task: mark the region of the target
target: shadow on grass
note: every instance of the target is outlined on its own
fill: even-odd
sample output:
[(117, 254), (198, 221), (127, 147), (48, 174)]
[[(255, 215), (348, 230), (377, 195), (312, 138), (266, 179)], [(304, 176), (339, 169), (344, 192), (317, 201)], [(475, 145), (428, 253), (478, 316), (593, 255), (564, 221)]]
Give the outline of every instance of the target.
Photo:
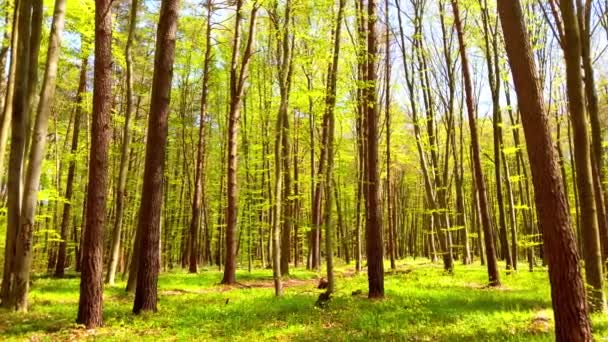
[[(284, 298), (275, 298), (271, 289), (235, 289), (224, 292), (214, 291), (214, 287), (221, 279), (221, 272), (211, 271), (200, 274), (176, 273), (163, 274), (159, 281), (159, 290), (203, 288), (212, 292), (204, 293), (186, 292), (176, 295), (160, 295), (159, 300), (159, 313), (135, 317), (131, 312), (132, 295), (125, 292), (122, 284), (105, 289), (104, 318), (107, 327), (99, 329), (96, 339), (107, 340), (146, 336), (154, 340), (276, 339), (299, 340), (484, 340), (523, 340), (550, 339), (552, 334), (532, 335), (526, 329), (533, 312), (551, 307), (545, 292), (536, 293), (535, 289), (521, 289), (516, 287), (510, 291), (472, 288), (462, 284), (438, 283), (446, 277), (433, 278), (433, 271), (391, 276), (391, 280), (387, 282), (387, 299), (372, 302), (364, 298), (351, 295), (351, 290), (365, 288), (366, 279), (362, 276), (343, 281), (328, 308), (320, 310), (314, 306), (319, 291), (311, 284), (287, 289)], [(78, 304), (52, 301), (63, 297), (78, 298), (78, 279), (43, 279), (34, 283), (35, 301), (32, 312), (26, 316), (0, 310), (0, 338), (23, 337), (33, 334), (49, 334), (59, 340), (73, 328)], [(238, 281), (257, 281), (271, 279), (266, 271), (255, 271), (250, 274), (246, 272), (239, 272)], [(297, 270), (293, 276), (312, 280), (316, 273)], [(483, 279), (483, 272), (479, 272), (479, 278)]]

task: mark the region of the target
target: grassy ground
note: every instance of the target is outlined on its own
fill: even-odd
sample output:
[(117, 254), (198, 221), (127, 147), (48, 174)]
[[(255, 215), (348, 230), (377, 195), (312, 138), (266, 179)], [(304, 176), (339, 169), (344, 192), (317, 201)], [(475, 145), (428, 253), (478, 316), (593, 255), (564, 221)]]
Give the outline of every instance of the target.
[[(444, 275), (440, 264), (432, 265), (423, 260), (408, 260), (399, 264), (398, 271), (385, 277), (386, 299), (371, 301), (365, 297), (367, 283), (365, 274), (355, 275), (351, 266), (338, 268), (337, 291), (327, 308), (317, 309), (314, 304), (321, 290), (316, 290), (317, 274), (303, 270), (293, 270), (283, 298), (274, 298), (270, 270), (241, 271), (236, 275), (241, 285), (233, 287), (217, 285), (222, 275), (214, 270), (206, 270), (197, 275), (182, 273), (164, 273), (159, 280), (159, 313), (136, 316), (131, 314), (132, 296), (125, 293), (123, 283), (105, 289), (104, 315), (105, 327), (88, 332), (74, 324), (77, 309), (79, 278), (53, 279), (41, 277), (34, 280), (30, 298), (30, 312), (25, 315), (0, 310), (0, 340), (144, 340), (157, 341), (226, 340), (249, 341), (270, 340), (337, 341), (371, 340), (448, 341), (553, 341), (553, 323), (547, 275), (544, 269), (533, 273), (522, 271), (509, 275), (502, 274), (504, 286), (498, 290), (483, 287), (487, 278), (485, 268), (478, 266), (458, 266), (454, 275)], [(596, 339), (608, 338), (608, 317), (599, 315), (593, 318)], [(362, 290), (364, 294), (352, 296), (355, 290)]]

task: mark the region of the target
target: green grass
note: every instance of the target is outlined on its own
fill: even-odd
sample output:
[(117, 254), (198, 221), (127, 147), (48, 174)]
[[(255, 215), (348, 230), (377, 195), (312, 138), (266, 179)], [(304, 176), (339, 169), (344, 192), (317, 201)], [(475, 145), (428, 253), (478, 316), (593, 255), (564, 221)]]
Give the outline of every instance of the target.
[[(286, 288), (284, 297), (274, 298), (270, 270), (238, 271), (238, 281), (251, 287), (228, 287), (217, 285), (222, 274), (215, 270), (204, 270), (197, 275), (175, 272), (161, 274), (159, 282), (159, 313), (136, 316), (131, 314), (132, 296), (124, 292), (124, 283), (105, 288), (104, 313), (105, 327), (88, 332), (74, 323), (78, 302), (79, 278), (61, 279), (35, 278), (30, 296), (30, 311), (26, 315), (0, 310), (0, 340), (41, 340), (158, 341), (225, 340), (248, 341), (271, 340), (336, 341), (369, 340), (449, 341), (550, 341), (554, 339), (550, 296), (546, 270), (540, 269), (534, 272), (521, 271), (508, 275), (502, 273), (503, 287), (499, 289), (484, 288), (487, 279), (485, 267), (457, 265), (455, 275), (444, 275), (440, 264), (433, 265), (423, 260), (407, 260), (400, 263), (397, 274), (387, 273), (385, 280), (386, 298), (382, 300), (368, 300), (365, 296), (367, 281), (365, 273), (354, 275), (352, 266), (343, 266), (337, 269), (337, 291), (327, 308), (319, 309), (314, 304), (320, 291), (316, 289), (316, 273), (300, 269), (292, 271), (293, 286)], [(593, 316), (595, 338), (608, 337), (608, 319), (603, 315)], [(363, 290), (363, 295), (353, 296), (352, 291)]]

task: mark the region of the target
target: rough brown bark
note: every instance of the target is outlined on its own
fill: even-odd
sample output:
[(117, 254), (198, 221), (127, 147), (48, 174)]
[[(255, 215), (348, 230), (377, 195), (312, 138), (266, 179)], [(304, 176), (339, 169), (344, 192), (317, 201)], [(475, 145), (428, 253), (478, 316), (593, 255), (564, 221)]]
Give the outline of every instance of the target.
[(376, 31), (376, 0), (369, 0), (367, 4), (367, 57), (367, 72), (365, 79), (367, 85), (365, 93), (366, 122), (367, 142), (365, 191), (366, 199), (366, 249), (368, 265), (368, 274), (369, 298), (380, 298), (384, 296), (383, 240), (382, 235), (382, 216), (380, 210), (379, 188), (380, 184), (378, 165), (378, 107), (376, 89), (377, 91), (377, 56), (378, 58)]
[(108, 181), (108, 153), (111, 134), (110, 125), (112, 101), (112, 55), (111, 51), (112, 39), (112, 25), (111, 0), (95, 0), (95, 53), (94, 76), (93, 105), (93, 120), (91, 132), (91, 148), (89, 164), (89, 173), (87, 197), (86, 220), (82, 250), (82, 258), (79, 308), (77, 322), (84, 325), (89, 329), (101, 326), (103, 322), (102, 312), (103, 298), (103, 242)]
[(162, 189), (167, 141), (169, 109), (171, 94), (179, 4), (179, 0), (162, 0), (157, 32), (154, 66), (154, 75), (151, 93), (150, 111), (148, 125), (146, 154), (142, 190), (142, 198), (138, 223), (138, 229), (141, 233), (139, 243), (138, 273), (133, 310), (136, 314), (142, 311), (157, 311), (157, 287), (159, 268), (160, 244), (160, 225), (162, 201)]
[(546, 251), (549, 263), (549, 274), (551, 285), (553, 306), (555, 318), (555, 332), (557, 341), (592, 341), (590, 326), (585, 300), (585, 292), (574, 235), (571, 226), (567, 203), (547, 116), (543, 107), (542, 92), (537, 81), (537, 75), (520, 2), (511, 0), (498, 0), (498, 9), (503, 29), (507, 52), (522, 114), (522, 120), (532, 172), (537, 207)]

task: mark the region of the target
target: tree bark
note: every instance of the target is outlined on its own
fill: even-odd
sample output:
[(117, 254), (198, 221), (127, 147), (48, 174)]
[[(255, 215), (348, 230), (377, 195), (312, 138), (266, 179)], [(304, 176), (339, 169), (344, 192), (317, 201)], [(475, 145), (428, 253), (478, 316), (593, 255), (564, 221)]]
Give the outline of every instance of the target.
[(452, 7), (454, 15), (454, 23), (457, 31), (464, 83), (466, 102), (471, 140), (473, 162), (473, 166), (477, 188), (481, 221), (485, 241), (487, 265), (489, 281), (489, 286), (500, 286), (500, 278), (497, 265), (495, 248), (489, 212), (485, 181), (483, 175), (481, 163), (479, 137), (478, 136), (473, 95), (472, 84), (463, 30), (458, 5), (458, 0), (451, 0)]
[(252, 7), (250, 18), (249, 35), (246, 44), (241, 63), (239, 68), (241, 38), (241, 27), (243, 0), (236, 0), (236, 22), (235, 31), (233, 39), (233, 48), (231, 61), (230, 84), (230, 107), (228, 115), (228, 164), (227, 187), (226, 231), (225, 240), (226, 246), (224, 275), (222, 280), (222, 284), (236, 284), (236, 239), (238, 208), (237, 160), (238, 144), (238, 135), (240, 116), (241, 101), (243, 96), (245, 81), (254, 43), (258, 5), (256, 4)]
[(368, 266), (368, 276), (369, 298), (384, 298), (383, 239), (382, 234), (382, 216), (380, 210), (379, 188), (380, 184), (378, 165), (378, 107), (376, 89), (377, 91), (377, 56), (376, 19), (376, 0), (368, 0), (367, 7), (367, 72), (365, 79), (367, 85), (365, 93), (366, 122), (367, 142), (365, 191), (366, 199), (366, 250)]
[(3, 272), (9, 276), (7, 284), (3, 283), (2, 302), (3, 307), (10, 307), (16, 304), (12, 291), (16, 284), (15, 274), (16, 264), (21, 256), (16, 254), (18, 244), (31, 234), (31, 231), (24, 231), (20, 229), (21, 202), (23, 189), (22, 184), (22, 176), (27, 123), (27, 116), (29, 112), (28, 91), (29, 82), (28, 77), (30, 50), (30, 36), (32, 20), (32, 12), (34, 5), (32, 0), (21, 0), (18, 5), (18, 20), (17, 29), (19, 38), (16, 42), (17, 57), (14, 94), (12, 108), (11, 133), (11, 140), (8, 176), (7, 221), (6, 225), (7, 235), (14, 239), (7, 239), (6, 248), (11, 254), (8, 263), (8, 267)]
[(590, 142), (587, 129), (588, 121), (585, 111), (585, 101), (583, 93), (583, 83), (581, 68), (581, 42), (574, 4), (572, 0), (560, 0), (560, 10), (564, 25), (564, 53), (566, 68), (567, 89), (569, 110), (573, 128), (574, 150), (577, 177), (576, 177), (581, 214), (581, 227), (583, 231), (583, 254), (585, 261), (585, 271), (586, 281), (590, 286), (587, 293), (588, 304), (591, 311), (606, 311), (606, 300), (604, 292), (597, 211), (593, 186), (593, 177), (591, 159)]
[(80, 296), (77, 322), (84, 325), (89, 329), (101, 326), (103, 322), (102, 312), (103, 298), (103, 244), (108, 178), (108, 155), (111, 136), (110, 124), (112, 105), (112, 25), (111, 0), (96, 0), (95, 15), (95, 54), (93, 104), (93, 121), (91, 133), (91, 148), (89, 164), (89, 173), (87, 197), (86, 220), (82, 250), (82, 268), (80, 288)]
[(509, 0), (498, 0), (498, 9), (503, 29), (507, 53), (512, 72), (522, 114), (522, 120), (532, 172), (536, 201), (546, 252), (548, 256), (552, 298), (555, 321), (555, 333), (557, 341), (591, 341), (592, 339), (585, 300), (585, 287), (580, 272), (579, 259), (574, 234), (571, 228), (567, 202), (551, 135), (548, 118), (543, 107), (542, 91), (539, 86), (531, 48), (520, 2)]
[(151, 93), (150, 111), (148, 125), (146, 154), (142, 190), (142, 198), (138, 223), (138, 230), (140, 231), (138, 267), (133, 313), (137, 314), (143, 311), (157, 311), (157, 287), (159, 268), (159, 258), (160, 226), (162, 199), (162, 188), (167, 140), (169, 110), (173, 72), (179, 4), (179, 0), (162, 0), (157, 32), (154, 66), (154, 75)]

